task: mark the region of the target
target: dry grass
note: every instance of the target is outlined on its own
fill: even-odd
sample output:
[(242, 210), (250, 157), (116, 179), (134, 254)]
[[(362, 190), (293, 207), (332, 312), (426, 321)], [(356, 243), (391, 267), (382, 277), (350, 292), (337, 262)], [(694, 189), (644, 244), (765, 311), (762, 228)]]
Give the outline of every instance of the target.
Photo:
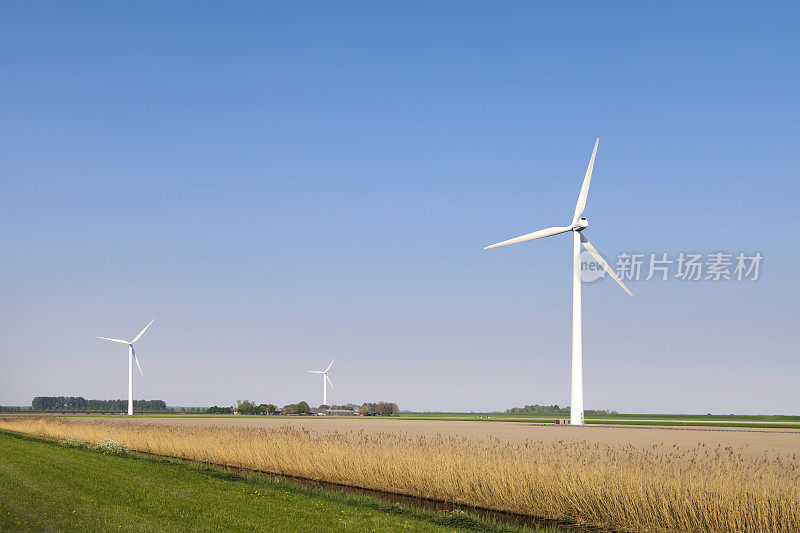
[(537, 442), (511, 443), (497, 439), (478, 441), (448, 437), (411, 437), (390, 433), (375, 435), (352, 433), (316, 434), (303, 429), (282, 427), (271, 429), (179, 426), (157, 423), (129, 424), (104, 420), (70, 421), (54, 418), (0, 417), (0, 429), (64, 439), (79, 438), (90, 443), (113, 440), (133, 450), (320, 480), (550, 518), (573, 520), (584, 524), (637, 531), (800, 531), (800, 457), (771, 454), (755, 457), (731, 448), (707, 448), (701, 444), (689, 449), (659, 445), (646, 450), (632, 446), (610, 446), (580, 442)]

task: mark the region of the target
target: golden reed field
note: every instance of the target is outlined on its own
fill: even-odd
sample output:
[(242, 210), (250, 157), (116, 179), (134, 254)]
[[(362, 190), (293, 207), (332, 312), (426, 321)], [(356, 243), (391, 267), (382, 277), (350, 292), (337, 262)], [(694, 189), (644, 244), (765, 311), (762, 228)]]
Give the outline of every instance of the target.
[(795, 454), (749, 454), (733, 448), (656, 444), (648, 449), (632, 445), (609, 445), (584, 441), (512, 442), (494, 438), (479, 440), (449, 436), (411, 436), (393, 433), (368, 434), (362, 431), (317, 433), (296, 427), (230, 427), (152, 422), (129, 423), (106, 420), (70, 420), (48, 417), (0, 417), (0, 429), (60, 439), (75, 438), (91, 443), (113, 440), (131, 450), (391, 492), (602, 527), (634, 531), (677, 531), (708, 532), (757, 531), (800, 532), (800, 458)]

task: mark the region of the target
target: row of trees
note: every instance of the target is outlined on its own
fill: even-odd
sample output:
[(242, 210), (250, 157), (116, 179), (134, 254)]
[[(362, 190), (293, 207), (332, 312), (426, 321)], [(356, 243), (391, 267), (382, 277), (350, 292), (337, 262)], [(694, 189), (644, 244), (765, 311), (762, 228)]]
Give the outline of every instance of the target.
[[(240, 414), (269, 415), (277, 413), (286, 415), (299, 414), (309, 414), (314, 412), (307, 402), (303, 401), (293, 404), (289, 404), (280, 409), (273, 404), (258, 404), (250, 400), (236, 401), (235, 406), (227, 407), (212, 406), (204, 411), (208, 414), (231, 414), (236, 411)], [(367, 416), (391, 416), (399, 414), (399, 409), (396, 403), (382, 402), (376, 403), (366, 403), (359, 405), (350, 403), (343, 405), (320, 405), (318, 411), (349, 411)]]
[[(128, 405), (128, 401), (120, 399), (114, 400), (105, 400), (91, 399), (87, 400), (81, 397), (41, 397), (38, 403), (35, 398), (31, 405), (34, 410), (66, 410), (65, 407), (69, 407), (80, 411), (98, 411), (107, 412), (123, 411), (127, 410)], [(165, 400), (133, 400), (133, 406), (135, 410), (141, 412), (145, 411), (150, 412), (164, 412), (168, 411)]]
[(19, 406), (0, 406), (0, 412), (18, 412), (29, 411), (30, 409), (31, 408)]
[(396, 403), (382, 402), (376, 403), (364, 403), (360, 409), (360, 413), (365, 416), (393, 416), (399, 414), (400, 410)]
[(255, 402), (247, 400), (242, 402), (238, 402), (237, 411), (242, 414), (273, 414), (279, 409), (273, 404), (262, 404), (256, 405)]
[[(127, 410), (127, 400), (88, 400), (82, 397), (64, 396), (36, 396), (31, 403), (33, 411), (99, 412), (123, 412)], [(307, 414), (312, 413), (312, 409), (307, 402), (303, 401), (287, 405), (280, 410), (273, 404), (257, 404), (251, 400), (236, 401), (235, 406), (225, 407), (213, 406), (206, 409), (198, 408), (181, 408), (181, 413), (233, 414), (231, 413), (269, 415), (280, 411), (280, 414)], [(399, 414), (399, 409), (396, 403), (383, 402), (358, 404), (351, 403), (343, 405), (321, 405), (319, 409), (323, 411), (331, 410), (348, 411), (366, 416), (391, 416)], [(138, 412), (173, 412), (175, 409), (168, 409), (164, 400), (134, 400), (134, 410)]]
[[(275, 414), (279, 409), (273, 404), (258, 404), (248, 399), (243, 401), (237, 401), (235, 411), (241, 414), (255, 414), (268, 415)], [(302, 401), (295, 404), (289, 404), (285, 406), (280, 410), (280, 414), (308, 414), (312, 412), (311, 408), (307, 402)]]
[(349, 411), (360, 411), (361, 406), (351, 403), (341, 405), (332, 405), (328, 406), (324, 404), (319, 407), (322, 409), (340, 410)]
[[(37, 396), (32, 401), (31, 406), (34, 411), (69, 411), (114, 412), (127, 410), (128, 403), (127, 400), (100, 400), (92, 399), (88, 400), (82, 397), (51, 396)], [(165, 401), (161, 400), (134, 400), (133, 405), (135, 410), (141, 412), (145, 411), (152, 412), (167, 412), (167, 407)]]
[(207, 414), (233, 414), (233, 407), (220, 407), (215, 405), (203, 411)]
[(311, 408), (307, 402), (302, 401), (295, 404), (289, 404), (283, 407), (281, 411), (282, 414), (307, 414), (311, 412)]
[[(278, 412), (278, 408), (273, 404), (257, 404), (251, 400), (236, 401), (236, 406), (225, 407), (213, 406), (204, 411), (208, 414), (232, 414), (237, 411), (239, 414), (262, 415), (271, 415)], [(284, 407), (281, 411), (284, 414), (304, 414), (310, 412), (310, 408), (307, 402), (302, 401), (297, 404), (291, 404)]]
[(551, 405), (540, 405), (536, 404), (534, 405), (527, 405), (523, 407), (516, 407), (506, 410), (506, 413), (511, 414), (569, 414), (569, 408), (560, 408), (557, 404)]
[[(505, 410), (507, 414), (545, 414), (570, 415), (570, 408), (569, 406), (562, 408), (556, 404), (552, 405), (527, 405), (523, 407), (517, 407)], [(587, 409), (583, 411), (587, 415), (614, 414), (614, 415), (619, 413), (613, 410), (595, 410)]]
[(367, 402), (359, 406), (356, 404), (350, 403), (343, 405), (321, 405), (320, 409), (328, 410), (349, 411), (358, 412), (365, 416), (391, 416), (399, 414), (400, 410), (396, 403), (383, 402), (371, 403)]

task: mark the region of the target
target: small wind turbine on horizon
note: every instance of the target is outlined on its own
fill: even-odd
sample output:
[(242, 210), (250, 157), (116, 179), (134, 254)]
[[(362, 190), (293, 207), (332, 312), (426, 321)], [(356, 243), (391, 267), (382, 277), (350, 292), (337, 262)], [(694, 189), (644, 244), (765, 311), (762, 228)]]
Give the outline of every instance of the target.
[(144, 376), (139, 361), (135, 354), (134, 345), (142, 336), (154, 321), (156, 319), (152, 319), (139, 333), (132, 341), (102, 337), (97, 337), (95, 338), (129, 345), (129, 373), (128, 396), (128, 415), (133, 416), (133, 391), (132, 393), (133, 375), (132, 366), (134, 361), (135, 361), (141, 375)]
[(335, 360), (335, 357), (324, 371), (308, 371), (309, 373), (313, 373), (322, 374), (323, 378), (323, 405), (327, 405), (327, 383), (333, 388), (333, 384), (327, 374)]
[(581, 232), (589, 226), (586, 218), (581, 216), (585, 208), (597, 149), (599, 142), (599, 137), (595, 144), (580, 192), (572, 221), (569, 226), (546, 228), (485, 247), (484, 250), (533, 240), (551, 236), (570, 231), (573, 231), (573, 309), (572, 332), (572, 367), (570, 425), (584, 425), (583, 393), (582, 345), (581, 274), (581, 244), (613, 279), (632, 297), (631, 292), (608, 264), (599, 252)]

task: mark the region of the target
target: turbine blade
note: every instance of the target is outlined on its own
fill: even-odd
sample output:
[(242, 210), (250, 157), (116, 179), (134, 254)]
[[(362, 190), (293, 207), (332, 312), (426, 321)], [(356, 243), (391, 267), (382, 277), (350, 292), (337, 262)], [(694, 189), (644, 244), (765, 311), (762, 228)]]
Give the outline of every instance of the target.
[(152, 319), (145, 327), (131, 342), (134, 343), (138, 341), (141, 337), (154, 321), (156, 319)]
[(597, 149), (599, 141), (598, 137), (595, 144), (585, 176), (579, 196), (572, 223), (573, 225), (577, 223), (585, 208), (595, 159)]
[(330, 385), (332, 389), (333, 388), (333, 384), (329, 377), (325, 373), (325, 378)]
[(129, 342), (123, 340), (111, 338), (101, 337), (96, 337), (96, 338), (124, 344), (129, 344)]
[(542, 238), (570, 231), (573, 227), (570, 226), (566, 227), (553, 227), (540, 230), (504, 241), (485, 247), (484, 250), (490, 249), (502, 246), (519, 243)]
[(136, 363), (139, 370), (141, 376), (142, 375), (143, 376), (142, 368), (141, 367), (137, 357), (136, 358), (135, 350), (131, 347), (133, 358)]
[(581, 232), (581, 241), (583, 245), (592, 255), (595, 259), (604, 269), (629, 295), (633, 296), (632, 292), (631, 292), (617, 275), (616, 273), (609, 265), (600, 253), (588, 240)]
[(335, 357), (328, 366), (324, 372), (328, 372), (328, 371), (331, 367), (335, 360)]
[(323, 371), (306, 371), (310, 373), (315, 373), (322, 374), (325, 372)]

